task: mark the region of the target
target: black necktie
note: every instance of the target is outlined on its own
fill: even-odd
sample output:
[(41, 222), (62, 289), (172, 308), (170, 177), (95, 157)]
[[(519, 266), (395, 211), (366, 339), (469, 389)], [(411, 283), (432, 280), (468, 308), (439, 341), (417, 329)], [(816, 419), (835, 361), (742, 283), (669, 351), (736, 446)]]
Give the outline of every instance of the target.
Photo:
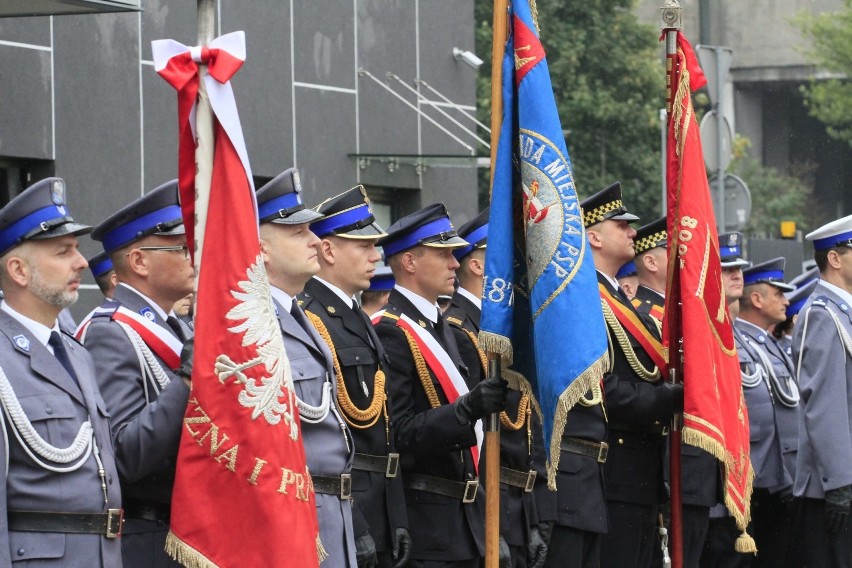
[(299, 307), (295, 300), (294, 300), (291, 307), (290, 314), (302, 329), (312, 338), (310, 330), (310, 325), (305, 316), (303, 312)]
[(445, 343), (444, 320), (441, 312), (438, 308), (437, 322), (435, 324), (435, 330), (440, 339), (442, 343)]
[(54, 355), (66, 370), (73, 380), (78, 384), (78, 379), (67, 353), (67, 351), (59, 333), (55, 331), (52, 331), (48, 343), (53, 349)]
[(179, 321), (176, 317), (172, 316), (167, 316), (166, 321), (167, 325), (172, 329), (178, 338), (181, 342), (185, 342), (186, 338), (182, 327)]

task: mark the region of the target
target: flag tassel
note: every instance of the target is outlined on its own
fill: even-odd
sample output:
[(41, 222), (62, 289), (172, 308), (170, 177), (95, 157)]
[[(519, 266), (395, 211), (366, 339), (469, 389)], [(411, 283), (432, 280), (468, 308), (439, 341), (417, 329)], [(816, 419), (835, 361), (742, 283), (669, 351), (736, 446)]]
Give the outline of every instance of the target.
[(560, 394), (556, 408), (551, 439), (549, 444), (550, 452), (549, 459), (546, 466), (548, 489), (556, 492), (556, 479), (561, 451), (561, 439), (567, 423), (569, 410), (593, 387), (600, 384), (606, 371), (610, 365), (609, 356), (606, 351), (601, 357), (594, 362), (570, 384), (568, 388)]
[(190, 546), (170, 531), (167, 536), (165, 546), (166, 553), (173, 559), (187, 568), (218, 568), (217, 564), (212, 562), (196, 549)]

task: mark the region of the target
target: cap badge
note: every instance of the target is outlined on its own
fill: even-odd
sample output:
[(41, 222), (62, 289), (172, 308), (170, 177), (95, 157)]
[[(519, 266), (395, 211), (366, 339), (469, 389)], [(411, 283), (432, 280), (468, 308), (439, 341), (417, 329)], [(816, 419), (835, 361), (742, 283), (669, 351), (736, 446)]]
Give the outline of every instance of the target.
[(52, 184), (51, 191), (51, 197), (54, 204), (59, 205), (63, 205), (65, 202), (65, 184), (63, 180), (59, 179), (55, 179)]

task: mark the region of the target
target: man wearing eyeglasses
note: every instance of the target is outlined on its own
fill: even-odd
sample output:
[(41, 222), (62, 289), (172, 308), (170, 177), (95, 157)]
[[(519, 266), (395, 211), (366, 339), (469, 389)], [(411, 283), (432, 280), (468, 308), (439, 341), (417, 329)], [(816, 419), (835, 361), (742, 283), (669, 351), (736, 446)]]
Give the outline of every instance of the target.
[[(94, 358), (101, 393), (108, 407), (125, 507), (125, 533), (122, 539), (122, 554), (124, 567), (178, 566), (163, 551), (169, 524), (170, 503), (177, 452), (189, 389), (187, 366), (181, 367), (183, 345), (192, 335), (189, 328), (175, 317), (173, 305), (193, 291), (195, 275), (189, 257), (178, 197), (177, 181), (173, 180), (140, 197), (99, 224), (92, 234), (111, 258), (119, 283), (110, 302), (105, 303), (93, 313), (91, 324), (78, 334)], [(191, 362), (190, 346), (183, 359)]]

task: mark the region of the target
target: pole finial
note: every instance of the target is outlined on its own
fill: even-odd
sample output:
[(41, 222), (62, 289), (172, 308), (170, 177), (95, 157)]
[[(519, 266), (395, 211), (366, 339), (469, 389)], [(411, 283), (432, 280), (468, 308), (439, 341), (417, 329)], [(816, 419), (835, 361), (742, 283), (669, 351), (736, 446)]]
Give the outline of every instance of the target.
[(661, 15), (661, 29), (682, 29), (682, 9), (679, 0), (665, 0), (663, 5), (660, 9)]

